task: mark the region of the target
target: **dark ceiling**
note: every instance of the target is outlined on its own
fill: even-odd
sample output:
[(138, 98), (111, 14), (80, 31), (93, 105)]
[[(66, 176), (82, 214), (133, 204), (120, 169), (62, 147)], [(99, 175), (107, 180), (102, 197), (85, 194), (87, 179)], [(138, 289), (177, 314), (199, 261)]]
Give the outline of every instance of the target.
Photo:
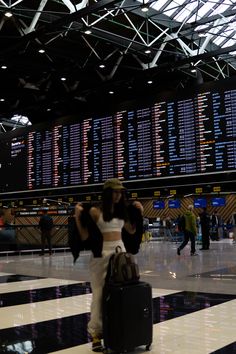
[[(165, 12), (165, 7), (172, 2), (167, 0), (160, 10), (156, 11), (153, 6), (159, 1), (149, 1), (148, 4), (152, 6), (147, 13), (142, 11), (143, 2), (129, 0), (125, 1), (105, 0), (98, 1), (56, 0), (18, 0), (7, 1), (0, 0), (0, 119), (10, 118), (15, 114), (26, 115), (33, 124), (67, 115), (110, 109), (120, 102), (137, 99), (146, 96), (152, 96), (163, 90), (183, 88), (193, 82), (198, 83), (230, 77), (235, 74), (235, 61), (230, 53), (236, 49), (236, 45), (232, 41), (228, 47), (218, 46), (214, 42), (214, 38), (225, 35), (225, 25), (234, 23), (236, 7), (230, 0), (227, 9), (206, 14), (203, 18), (198, 18), (197, 12), (207, 1), (198, 2), (195, 22), (179, 22)], [(178, 15), (192, 0), (185, 0), (179, 5), (173, 0), (174, 10)], [(216, 10), (223, 0), (212, 1), (212, 9)], [(197, 70), (194, 74), (190, 70), (193, 65)], [(7, 11), (11, 12), (11, 17), (4, 16)], [(84, 33), (88, 28), (93, 32), (89, 34)], [(44, 49), (44, 54), (38, 51)], [(99, 67), (102, 63), (106, 67)], [(152, 79), (152, 84), (147, 82)], [(151, 53), (145, 53), (149, 49)]]

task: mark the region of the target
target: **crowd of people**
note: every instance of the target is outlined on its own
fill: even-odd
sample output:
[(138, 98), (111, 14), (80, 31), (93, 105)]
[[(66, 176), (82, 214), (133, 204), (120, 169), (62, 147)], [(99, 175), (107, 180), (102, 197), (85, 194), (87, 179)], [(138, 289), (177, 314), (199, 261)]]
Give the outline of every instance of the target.
[(187, 244), (190, 239), (191, 243), (191, 256), (196, 254), (195, 246), (195, 242), (198, 236), (200, 236), (202, 246), (199, 250), (209, 250), (210, 246), (210, 240), (214, 241), (218, 241), (222, 238), (232, 238), (234, 244), (236, 241), (236, 212), (234, 212), (229, 220), (225, 223), (220, 215), (215, 210), (211, 215), (207, 212), (207, 208), (203, 208), (201, 212), (196, 216), (193, 205), (189, 205), (187, 211), (183, 215), (179, 215), (176, 219), (171, 219), (169, 216), (165, 215), (163, 225), (168, 239), (172, 239), (175, 233), (182, 233), (184, 239), (182, 243), (177, 250), (177, 254), (180, 255), (182, 250)]

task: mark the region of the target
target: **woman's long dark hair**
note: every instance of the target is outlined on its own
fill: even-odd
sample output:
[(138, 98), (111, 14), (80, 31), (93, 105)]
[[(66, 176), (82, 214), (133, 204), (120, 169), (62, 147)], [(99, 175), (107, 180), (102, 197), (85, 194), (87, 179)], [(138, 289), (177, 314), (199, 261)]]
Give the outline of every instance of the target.
[(103, 217), (104, 221), (110, 221), (113, 217), (118, 218), (123, 220), (127, 220), (127, 208), (125, 191), (122, 191), (122, 194), (119, 202), (114, 205), (114, 210), (112, 213), (112, 197), (113, 189), (111, 188), (107, 188), (103, 190), (102, 201), (102, 205)]

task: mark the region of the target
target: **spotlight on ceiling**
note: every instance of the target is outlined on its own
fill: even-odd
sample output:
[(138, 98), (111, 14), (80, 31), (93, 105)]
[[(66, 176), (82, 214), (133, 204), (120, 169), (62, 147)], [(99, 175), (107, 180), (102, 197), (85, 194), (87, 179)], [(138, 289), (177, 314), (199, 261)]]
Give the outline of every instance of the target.
[(153, 82), (153, 80), (149, 80), (148, 79), (147, 84), (151, 85)]
[(99, 68), (103, 68), (101, 69), (105, 68), (105, 65), (103, 64), (101, 64), (100, 63)]
[(190, 70), (192, 73), (196, 73), (196, 71), (197, 71), (195, 66), (192, 64), (191, 63)]
[(66, 78), (65, 77), (61, 77), (61, 81), (66, 81)]
[(39, 49), (38, 52), (42, 54), (46, 52), (45, 51), (44, 49)]
[(115, 94), (114, 93), (114, 91), (110, 90), (109, 93), (111, 95)]
[(4, 13), (5, 17), (11, 18), (9, 17), (11, 17), (14, 15), (10, 12), (8, 10), (6, 13), (5, 11), (5, 15)]
[(149, 7), (148, 4), (143, 4), (141, 7), (141, 11), (144, 12), (144, 13), (149, 11)]
[(91, 28), (87, 27), (84, 31), (84, 33), (88, 35), (92, 33), (92, 32)]
[(6, 65), (2, 65), (1, 68), (2, 69), (4, 70), (8, 68), (7, 67)]
[(146, 49), (145, 52), (146, 54), (150, 54), (151, 52), (151, 50), (150, 49)]

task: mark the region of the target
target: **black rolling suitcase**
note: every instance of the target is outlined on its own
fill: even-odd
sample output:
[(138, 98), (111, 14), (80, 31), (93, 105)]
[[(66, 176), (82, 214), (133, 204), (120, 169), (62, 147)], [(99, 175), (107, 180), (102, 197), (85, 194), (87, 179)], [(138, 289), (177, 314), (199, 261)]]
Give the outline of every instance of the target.
[(125, 285), (105, 284), (103, 294), (103, 326), (104, 346), (106, 349), (110, 349), (118, 353), (122, 353), (132, 351), (139, 346), (145, 345), (147, 350), (149, 350), (152, 342), (153, 327), (152, 308), (152, 292), (151, 287), (148, 283), (142, 282), (138, 282), (135, 284)]

